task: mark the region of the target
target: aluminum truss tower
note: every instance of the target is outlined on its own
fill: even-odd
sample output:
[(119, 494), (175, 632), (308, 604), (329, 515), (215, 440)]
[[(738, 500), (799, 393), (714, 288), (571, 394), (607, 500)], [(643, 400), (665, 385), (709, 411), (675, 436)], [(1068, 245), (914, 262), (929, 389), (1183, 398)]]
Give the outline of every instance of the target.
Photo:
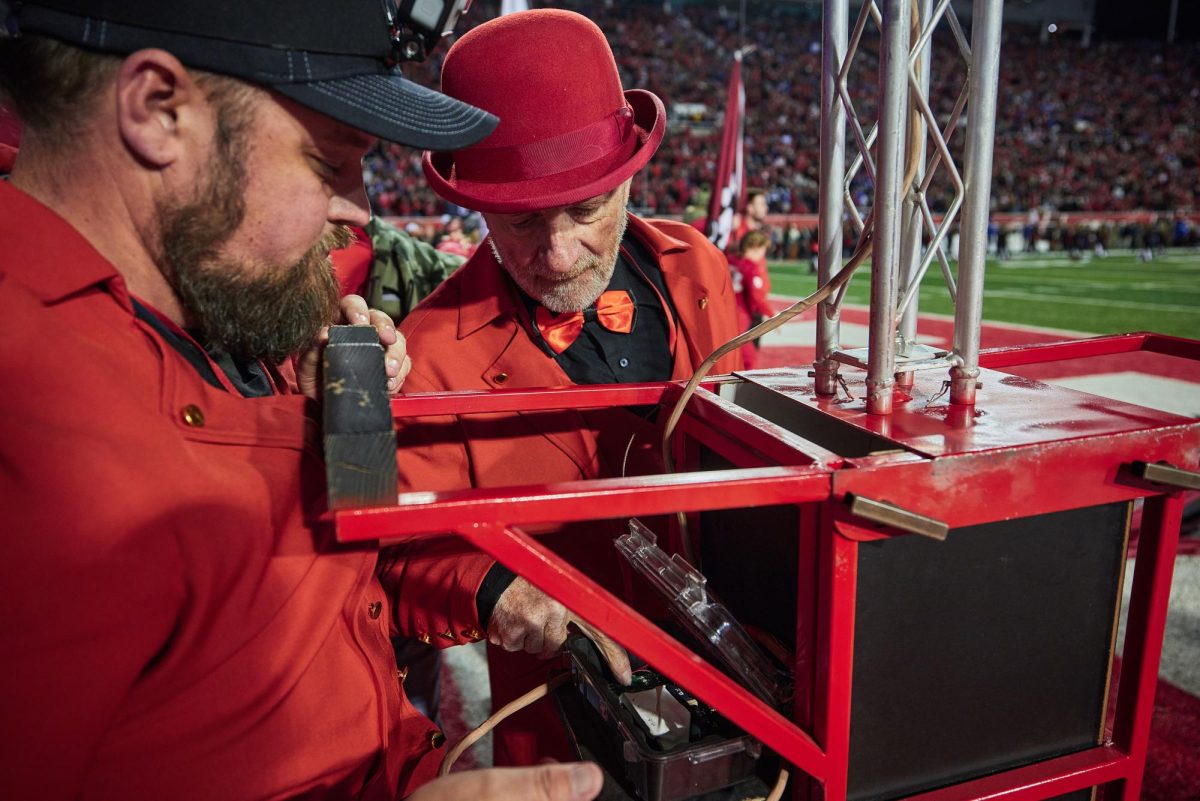
[[(867, 368), (867, 412), (879, 415), (891, 414), (894, 389), (911, 387), (913, 371), (948, 366), (950, 403), (974, 406), (979, 368), (979, 348), (1003, 0), (975, 0), (969, 44), (948, 0), (867, 0), (850, 30), (848, 0), (824, 0), (821, 120), (821, 177), (818, 278), (823, 285), (843, 269), (843, 231), (847, 220), (857, 238), (856, 252), (871, 249), (871, 306), (869, 346), (864, 353), (839, 348), (839, 313), (844, 291), (822, 303), (818, 313), (815, 373), (818, 394), (837, 394), (839, 362)], [(918, 288), (935, 257), (956, 307), (952, 351), (937, 351), (914, 343)], [(866, 131), (858, 110), (873, 93), (852, 91), (851, 73), (865, 57), (864, 38), (872, 26), (880, 32), (876, 102), (877, 122)], [(966, 74), (953, 109), (940, 121), (930, 102), (931, 68), (959, 66)], [(947, 28), (956, 52), (950, 59), (933, 60), (934, 33)], [(953, 193), (939, 214), (930, 210), (930, 186), (939, 178)], [(961, 172), (956, 164), (949, 143), (961, 126), (965, 142)], [(956, 227), (959, 233), (959, 257), (956, 275), (946, 251)], [(853, 190), (863, 177), (872, 187), (869, 197)], [(845, 162), (848, 151), (855, 155), (848, 167)]]

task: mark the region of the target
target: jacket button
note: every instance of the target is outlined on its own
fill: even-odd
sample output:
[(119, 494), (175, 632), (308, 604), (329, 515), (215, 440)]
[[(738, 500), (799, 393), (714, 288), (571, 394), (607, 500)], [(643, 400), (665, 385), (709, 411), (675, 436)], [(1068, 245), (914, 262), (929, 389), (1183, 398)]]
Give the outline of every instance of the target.
[(430, 745), (434, 748), (440, 748), (445, 742), (446, 738), (443, 732), (435, 730), (430, 732), (429, 737)]
[(453, 632), (448, 630), (444, 632), (439, 633), (438, 637), (439, 636), (454, 643), (455, 639)]
[(466, 629), (461, 632), (462, 636), (472, 641), (478, 641), (482, 638), (479, 631), (473, 627), (469, 629)]
[(708, 297), (703, 297), (698, 300), (698, 306), (700, 310), (706, 310), (708, 303)]
[(184, 423), (191, 427), (200, 428), (205, 426), (205, 418), (201, 409), (197, 406), (193, 404), (189, 404), (182, 409), (181, 414)]
[(498, 384), (502, 384), (506, 383), (509, 378), (509, 374), (505, 372), (500, 372), (493, 377), (494, 383)]
[(367, 609), (368, 615), (372, 620), (378, 619), (382, 611), (382, 603), (377, 601), (369, 604)]
[(399, 682), (403, 683), (405, 680), (409, 671), (408, 665), (396, 671), (396, 677)]
[(419, 641), (427, 645), (431, 643), (432, 639), (428, 632), (424, 632), (419, 634), (417, 638)]

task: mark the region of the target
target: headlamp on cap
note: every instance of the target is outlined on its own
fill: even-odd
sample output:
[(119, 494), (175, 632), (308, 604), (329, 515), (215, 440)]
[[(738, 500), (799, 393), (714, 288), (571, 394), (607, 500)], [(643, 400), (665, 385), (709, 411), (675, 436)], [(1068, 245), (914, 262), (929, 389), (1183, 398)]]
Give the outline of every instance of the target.
[(391, 28), (391, 34), (396, 62), (421, 61), (437, 46), (440, 39), (452, 32), (459, 18), (470, 6), (472, 0), (382, 0)]

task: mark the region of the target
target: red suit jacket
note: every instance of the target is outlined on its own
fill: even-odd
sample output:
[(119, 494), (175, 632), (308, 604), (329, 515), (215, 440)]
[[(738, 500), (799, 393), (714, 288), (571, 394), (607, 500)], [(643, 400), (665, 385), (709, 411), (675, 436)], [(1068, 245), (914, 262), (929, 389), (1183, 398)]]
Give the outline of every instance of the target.
[[(566, 386), (572, 383), (563, 370), (534, 343), (524, 328), (525, 311), (516, 290), (488, 247), (480, 247), (473, 257), (400, 324), (414, 364), (404, 386), (405, 393), (504, 388)], [(416, 490), (445, 490), (596, 478), (602, 458), (595, 433), (579, 411), (568, 412), (521, 414), (518, 421), (480, 415), (401, 427), (401, 484)], [(686, 379), (710, 353), (739, 332), (726, 258), (690, 225), (664, 220), (645, 221), (631, 214), (628, 228), (657, 258), (678, 317), (680, 333), (672, 379)], [(713, 375), (741, 368), (739, 355), (729, 354), (714, 366)]]
[[(637, 437), (632, 473), (653, 470), (658, 451), (654, 428), (622, 409), (585, 412), (563, 411), (418, 419), (399, 425), (399, 461), (402, 489), (443, 490), (545, 483), (619, 475), (631, 435)], [(404, 387), (405, 393), (502, 388), (565, 386), (573, 383), (527, 334), (527, 313), (510, 278), (496, 262), (490, 247), (480, 247), (473, 257), (400, 324), (414, 362)], [(739, 332), (727, 259), (692, 226), (670, 221), (645, 221), (630, 215), (628, 229), (657, 259), (676, 312), (679, 330), (672, 379), (687, 379), (710, 353)], [(614, 587), (617, 556), (610, 544), (615, 523), (603, 520), (593, 524), (576, 524), (542, 541), (610, 588)], [(493, 705), (545, 679), (545, 669), (530, 661), (527, 676), (492, 670)], [(484, 554), (444, 561), (471, 590), (477, 588), (493, 561)], [(539, 756), (568, 756), (532, 747), (506, 745), (507, 724), (496, 731), (497, 761), (527, 763)], [(742, 367), (739, 352), (722, 357), (711, 372), (723, 374)], [(437, 572), (415, 553), (421, 545), (409, 545), (409, 564), (422, 564), (422, 581), (431, 581)], [(434, 628), (466, 643), (450, 625), (435, 621)], [(418, 630), (428, 627), (429, 621), (409, 621)], [(449, 646), (453, 639), (444, 635), (433, 642)], [(434, 582), (442, 589), (453, 581)]]

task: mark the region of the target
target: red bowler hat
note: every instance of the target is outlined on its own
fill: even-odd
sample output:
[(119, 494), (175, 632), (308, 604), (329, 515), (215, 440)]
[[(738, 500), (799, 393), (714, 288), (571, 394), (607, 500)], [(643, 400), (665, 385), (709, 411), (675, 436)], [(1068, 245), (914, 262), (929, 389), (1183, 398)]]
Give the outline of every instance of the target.
[(646, 90), (623, 91), (613, 54), (601, 30), (587, 18), (568, 10), (540, 9), (506, 15), (487, 22), (466, 33), (447, 51), (441, 77), (441, 92), (500, 117), (496, 130), (476, 145), (450, 152), (425, 152), (422, 165), (429, 184), (437, 194), (461, 206), (483, 212), (518, 213), (566, 205), (606, 193), (630, 178), (647, 163), (661, 142), (665, 128), (665, 110), (661, 99)]

